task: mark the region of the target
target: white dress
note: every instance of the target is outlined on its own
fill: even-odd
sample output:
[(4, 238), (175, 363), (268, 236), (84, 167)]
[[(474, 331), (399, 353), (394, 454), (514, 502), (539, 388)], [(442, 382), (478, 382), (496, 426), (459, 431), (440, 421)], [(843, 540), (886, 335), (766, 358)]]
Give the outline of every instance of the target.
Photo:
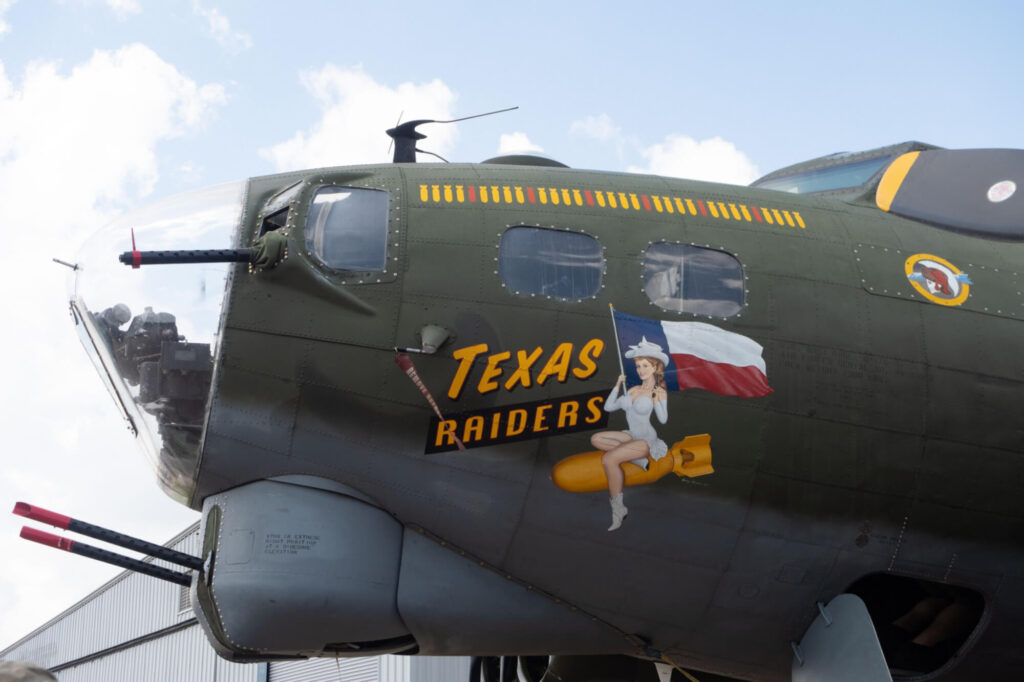
[[(667, 454), (667, 445), (663, 440), (659, 439), (655, 430), (651, 423), (651, 412), (655, 413), (662, 424), (667, 423), (667, 401), (663, 400), (656, 402), (646, 395), (639, 396), (633, 401), (627, 393), (621, 393), (616, 386), (609, 395), (605, 403), (605, 410), (609, 412), (620, 409), (625, 412), (628, 428), (625, 432), (632, 438), (636, 440), (643, 440), (648, 443), (650, 456), (653, 460), (659, 460)], [(631, 461), (646, 470), (649, 462), (645, 456)]]

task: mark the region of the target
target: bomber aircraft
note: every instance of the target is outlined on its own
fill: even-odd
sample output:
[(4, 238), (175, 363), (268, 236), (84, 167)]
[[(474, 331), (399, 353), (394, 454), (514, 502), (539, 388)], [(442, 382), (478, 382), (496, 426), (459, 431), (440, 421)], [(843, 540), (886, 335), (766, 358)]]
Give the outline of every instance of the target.
[[(188, 570), (161, 576), (190, 586), (193, 608), (216, 652), (232, 661), (381, 654), (470, 655), (483, 679), (566, 680), (783, 680), (1013, 680), (1024, 667), (1024, 502), (1024, 391), (1024, 150), (945, 150), (918, 142), (822, 157), (772, 173), (746, 187), (641, 175), (577, 170), (538, 155), (502, 156), (478, 164), (416, 163), (417, 120), (392, 129), (396, 162), (270, 175), (194, 192), (128, 213), (87, 242), (75, 265), (70, 302), (74, 323), (130, 432), (151, 459), (164, 492), (202, 514), (202, 557), (168, 558)], [(22, 504), (18, 513), (76, 530), (73, 520)]]

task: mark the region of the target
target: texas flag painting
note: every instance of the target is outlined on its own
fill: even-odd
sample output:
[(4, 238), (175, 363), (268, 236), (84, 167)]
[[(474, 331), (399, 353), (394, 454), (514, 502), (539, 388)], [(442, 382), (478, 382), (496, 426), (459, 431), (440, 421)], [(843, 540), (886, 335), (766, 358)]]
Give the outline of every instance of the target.
[[(638, 344), (644, 339), (663, 348), (669, 359), (664, 378), (669, 391), (699, 388), (724, 396), (761, 397), (774, 392), (767, 382), (765, 361), (762, 356), (762, 346), (748, 337), (700, 322), (652, 320), (622, 313), (612, 310), (620, 347), (625, 349)], [(630, 361), (625, 367), (630, 386), (640, 382)]]

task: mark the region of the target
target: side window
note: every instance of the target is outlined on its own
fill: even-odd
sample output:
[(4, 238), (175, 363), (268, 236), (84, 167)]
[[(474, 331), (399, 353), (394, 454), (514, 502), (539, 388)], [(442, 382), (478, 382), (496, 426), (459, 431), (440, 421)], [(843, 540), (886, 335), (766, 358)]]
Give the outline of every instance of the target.
[(327, 267), (339, 270), (366, 271), (380, 271), (385, 270), (389, 197), (387, 192), (380, 190), (344, 187), (323, 187), (315, 193), (308, 212), (305, 231), (306, 246), (311, 254)]
[(744, 306), (744, 277), (741, 263), (733, 256), (722, 251), (690, 245), (664, 242), (656, 242), (647, 249), (644, 260), (644, 286), (646, 294), (655, 305), (667, 310), (719, 317), (729, 317), (739, 312)]
[(604, 266), (601, 246), (596, 239), (586, 234), (545, 228), (521, 226), (508, 229), (502, 236), (499, 251), (499, 273), (502, 283), (514, 293), (542, 295), (553, 298), (578, 300), (595, 296), (600, 289)]
[(268, 200), (261, 214), (262, 218), (260, 232), (261, 236), (268, 232), (286, 227), (291, 203), (301, 191), (302, 183), (298, 182), (291, 185), (277, 193)]

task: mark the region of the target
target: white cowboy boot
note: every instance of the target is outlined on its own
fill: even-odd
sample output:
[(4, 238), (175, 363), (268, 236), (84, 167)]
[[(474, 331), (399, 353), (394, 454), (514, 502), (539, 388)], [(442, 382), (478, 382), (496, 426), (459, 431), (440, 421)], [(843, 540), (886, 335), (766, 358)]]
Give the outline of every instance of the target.
[(628, 509), (624, 506), (623, 499), (623, 495), (621, 492), (614, 497), (610, 499), (610, 503), (612, 512), (612, 522), (607, 531), (617, 530), (621, 525), (628, 513)]

